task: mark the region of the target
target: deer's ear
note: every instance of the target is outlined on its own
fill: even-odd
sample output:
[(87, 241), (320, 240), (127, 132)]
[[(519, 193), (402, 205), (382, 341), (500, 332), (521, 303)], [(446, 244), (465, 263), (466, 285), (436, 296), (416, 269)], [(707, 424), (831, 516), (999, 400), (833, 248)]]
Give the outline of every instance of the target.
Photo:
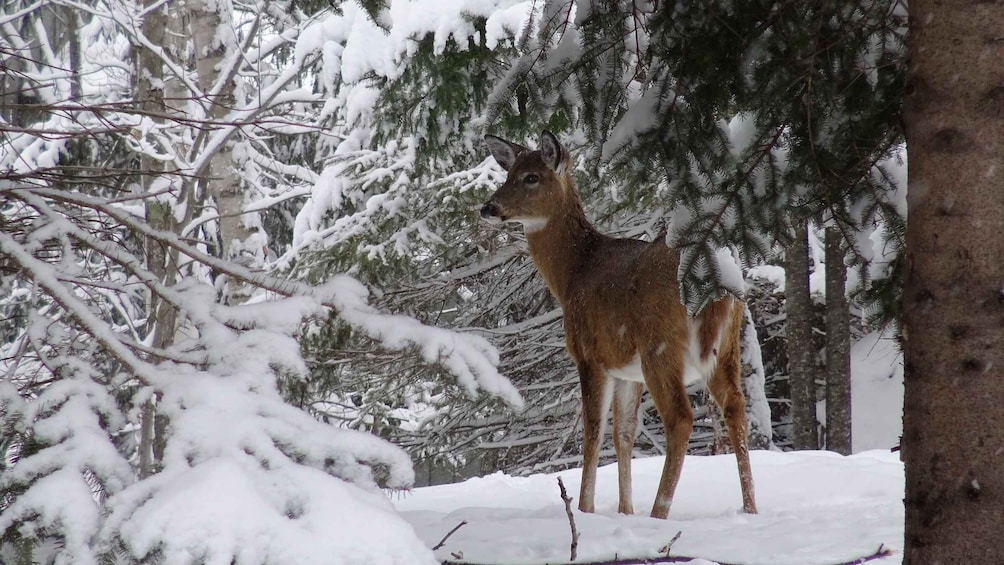
[(519, 154), (526, 150), (525, 148), (520, 145), (507, 141), (499, 137), (491, 135), (486, 135), (485, 140), (491, 153), (500, 166), (505, 170), (509, 171)]
[(549, 131), (545, 130), (542, 133), (540, 147), (541, 156), (545, 164), (559, 175), (563, 175), (567, 172), (570, 162), (570, 156), (568, 152), (560, 143), (554, 134)]

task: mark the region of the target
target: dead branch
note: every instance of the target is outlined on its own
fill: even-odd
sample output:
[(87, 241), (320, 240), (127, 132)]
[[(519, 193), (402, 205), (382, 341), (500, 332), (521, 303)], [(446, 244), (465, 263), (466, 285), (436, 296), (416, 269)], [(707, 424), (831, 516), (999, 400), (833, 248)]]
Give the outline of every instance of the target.
[[(669, 563), (686, 563), (705, 558), (685, 556), (663, 556), (648, 558), (616, 558), (612, 560), (607, 560), (575, 563), (574, 565), (653, 565)], [(859, 565), (892, 555), (893, 551), (887, 548), (882, 544), (875, 553), (870, 555), (853, 560), (844, 562), (818, 565)], [(461, 561), (462, 557), (453, 556), (459, 560), (453, 561), (443, 561), (440, 565), (473, 565), (473, 564)], [(720, 565), (742, 565), (738, 563), (721, 562), (715, 561)], [(546, 565), (564, 565), (564, 564), (548, 561)], [(481, 562), (477, 565), (502, 565)]]
[(575, 525), (573, 512), (571, 506), (572, 499), (567, 494), (566, 489), (560, 476), (557, 479), (560, 490), (560, 494), (561, 498), (564, 502), (566, 513), (569, 521), (571, 533), (570, 556), (570, 561), (574, 562), (576, 560), (578, 540), (579, 535)]
[(462, 527), (468, 523), (465, 519), (448, 532), (431, 550), (435, 551), (443, 547), (448, 538), (450, 537), (457, 531)]
[(667, 545), (660, 549), (660, 553), (663, 553), (668, 558), (673, 545), (681, 536), (683, 531), (678, 531), (674, 536), (667, 544)]

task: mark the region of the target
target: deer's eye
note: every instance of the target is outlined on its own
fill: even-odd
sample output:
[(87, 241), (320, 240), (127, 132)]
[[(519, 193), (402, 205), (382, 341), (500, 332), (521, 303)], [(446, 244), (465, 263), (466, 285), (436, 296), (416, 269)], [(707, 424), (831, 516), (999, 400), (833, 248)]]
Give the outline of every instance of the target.
[(537, 184), (540, 179), (538, 174), (534, 173), (528, 173), (524, 178), (524, 184)]

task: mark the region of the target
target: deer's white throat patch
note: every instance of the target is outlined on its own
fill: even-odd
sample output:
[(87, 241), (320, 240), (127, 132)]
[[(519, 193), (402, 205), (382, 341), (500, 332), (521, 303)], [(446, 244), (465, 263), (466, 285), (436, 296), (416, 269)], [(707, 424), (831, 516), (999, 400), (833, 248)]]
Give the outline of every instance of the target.
[(513, 220), (519, 222), (523, 225), (525, 233), (533, 233), (541, 230), (548, 224), (548, 217), (531, 217), (529, 218), (520, 218)]

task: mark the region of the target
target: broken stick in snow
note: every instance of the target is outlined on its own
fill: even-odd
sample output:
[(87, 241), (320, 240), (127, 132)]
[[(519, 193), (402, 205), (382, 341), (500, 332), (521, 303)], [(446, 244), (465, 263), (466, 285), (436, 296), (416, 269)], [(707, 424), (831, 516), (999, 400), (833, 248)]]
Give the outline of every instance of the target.
[(568, 495), (562, 480), (560, 476), (557, 479), (560, 490), (561, 499), (564, 501), (566, 513), (569, 521), (571, 532), (570, 561), (576, 561), (578, 538), (578, 533), (575, 525), (573, 512), (571, 506), (572, 499)]
[(433, 551), (437, 550), (443, 547), (448, 538), (454, 534), (458, 530), (463, 526), (467, 524), (466, 520), (464, 520), (448, 532), (440, 541), (437, 545), (432, 548)]
[(682, 535), (682, 531), (678, 531), (675, 535), (669, 542), (669, 543), (660, 550), (661, 553), (664, 553), (667, 558), (671, 550), (672, 546)]

